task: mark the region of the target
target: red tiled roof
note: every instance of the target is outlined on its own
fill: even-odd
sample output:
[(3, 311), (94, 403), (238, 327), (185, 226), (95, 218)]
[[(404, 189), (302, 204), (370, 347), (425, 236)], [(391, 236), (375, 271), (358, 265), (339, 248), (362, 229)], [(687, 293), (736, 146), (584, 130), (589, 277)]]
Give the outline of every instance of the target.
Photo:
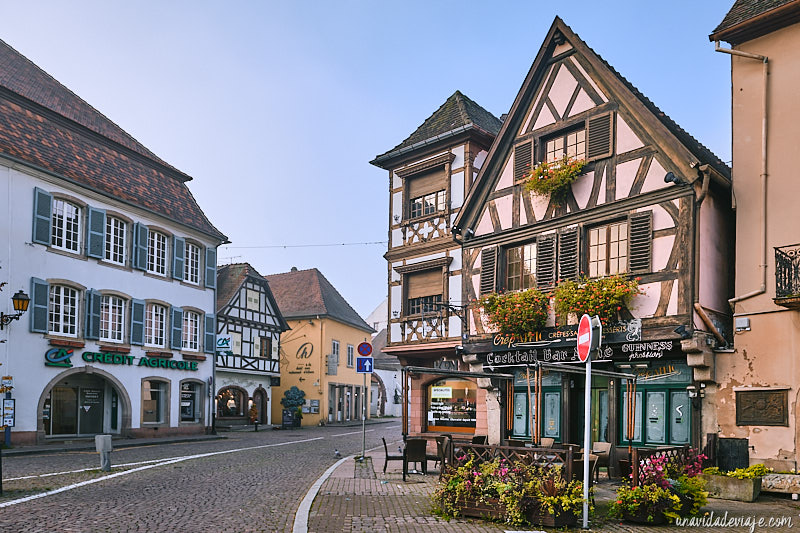
[(357, 313), (317, 268), (305, 270), (293, 269), (289, 272), (264, 276), (267, 280), (283, 315), (287, 319), (305, 318), (318, 316), (323, 317), (329, 317), (369, 332), (374, 331)]
[(0, 155), (6, 155), (122, 201), (145, 209), (179, 223), (198, 230), (220, 241), (228, 240), (207, 218), (185, 184), (189, 177), (163, 162), (114, 124), (5, 43), (0, 40)]

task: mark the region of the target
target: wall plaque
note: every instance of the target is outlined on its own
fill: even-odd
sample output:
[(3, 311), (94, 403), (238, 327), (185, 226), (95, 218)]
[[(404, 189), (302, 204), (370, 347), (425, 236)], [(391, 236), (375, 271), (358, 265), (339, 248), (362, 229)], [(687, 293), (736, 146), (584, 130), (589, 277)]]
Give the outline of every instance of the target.
[(788, 426), (788, 390), (768, 390), (736, 391), (736, 424), (741, 426), (754, 425)]

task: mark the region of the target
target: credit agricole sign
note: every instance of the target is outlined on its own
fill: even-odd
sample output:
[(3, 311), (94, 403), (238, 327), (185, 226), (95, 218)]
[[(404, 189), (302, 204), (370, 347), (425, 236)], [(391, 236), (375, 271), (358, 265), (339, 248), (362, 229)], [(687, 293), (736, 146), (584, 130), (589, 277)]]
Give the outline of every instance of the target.
[[(135, 366), (194, 371), (198, 371), (198, 362), (194, 361), (175, 360), (156, 357), (136, 357), (125, 354), (96, 352), (86, 351), (81, 356), (86, 363), (97, 363), (115, 365)], [(73, 348), (52, 348), (45, 353), (45, 366), (72, 368), (71, 358), (74, 354)]]

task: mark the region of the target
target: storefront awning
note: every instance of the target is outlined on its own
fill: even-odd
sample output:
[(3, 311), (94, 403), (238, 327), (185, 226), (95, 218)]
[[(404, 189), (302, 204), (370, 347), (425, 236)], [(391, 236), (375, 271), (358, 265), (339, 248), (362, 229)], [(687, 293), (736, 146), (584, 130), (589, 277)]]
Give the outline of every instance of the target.
[(504, 379), (513, 380), (514, 376), (511, 374), (484, 372), (476, 372), (453, 370), (425, 367), (407, 366), (402, 368), (402, 371), (411, 374), (420, 374), (437, 375), (451, 377), (464, 377)]

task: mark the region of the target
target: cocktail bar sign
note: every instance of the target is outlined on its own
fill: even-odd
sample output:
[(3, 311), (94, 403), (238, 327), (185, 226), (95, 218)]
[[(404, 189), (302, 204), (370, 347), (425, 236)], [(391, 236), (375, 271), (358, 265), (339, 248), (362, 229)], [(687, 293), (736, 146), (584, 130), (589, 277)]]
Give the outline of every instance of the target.
[[(116, 365), (137, 366), (181, 370), (198, 371), (198, 363), (194, 361), (175, 360), (155, 357), (136, 357), (125, 354), (84, 351), (81, 357), (86, 363), (96, 363)], [(72, 368), (71, 357), (75, 354), (72, 348), (52, 348), (45, 353), (45, 365), (50, 366)]]

